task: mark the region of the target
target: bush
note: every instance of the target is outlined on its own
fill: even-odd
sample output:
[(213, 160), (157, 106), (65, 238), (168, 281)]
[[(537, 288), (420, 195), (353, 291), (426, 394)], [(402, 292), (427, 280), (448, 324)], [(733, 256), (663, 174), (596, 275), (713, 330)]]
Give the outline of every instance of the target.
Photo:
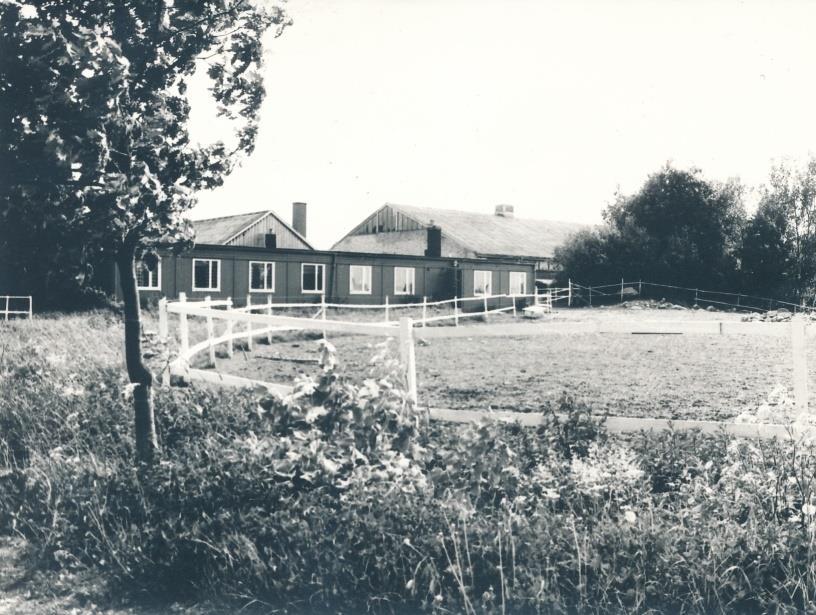
[(91, 363), (80, 372), (48, 357), (55, 350), (33, 344), (4, 363), (0, 400), (0, 525), (29, 536), (41, 567), (68, 572), (99, 573), (112, 591), (145, 601), (214, 598), (228, 603), (299, 612), (412, 612), (523, 613), (582, 612), (752, 612), (805, 610), (816, 596), (816, 569), (811, 546), (816, 535), (815, 457), (809, 444), (765, 443), (671, 432), (622, 438), (609, 436), (585, 406), (565, 396), (537, 430), (493, 422), (466, 425), (431, 424), (409, 406), (387, 348), (379, 352), (372, 375), (361, 383), (349, 381), (336, 366), (332, 347), (323, 345), (320, 371), (297, 382), (295, 394), (286, 399), (241, 392), (193, 388), (156, 391), (162, 458), (153, 468), (134, 469), (128, 388), (119, 371)]

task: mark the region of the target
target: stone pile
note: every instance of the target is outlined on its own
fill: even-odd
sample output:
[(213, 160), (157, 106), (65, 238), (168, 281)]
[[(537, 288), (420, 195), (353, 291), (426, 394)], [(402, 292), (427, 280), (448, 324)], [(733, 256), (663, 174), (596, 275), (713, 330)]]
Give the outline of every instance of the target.
[(743, 316), (741, 320), (745, 322), (789, 322), (794, 314), (785, 308), (781, 308), (777, 310), (773, 310), (763, 313), (754, 312)]

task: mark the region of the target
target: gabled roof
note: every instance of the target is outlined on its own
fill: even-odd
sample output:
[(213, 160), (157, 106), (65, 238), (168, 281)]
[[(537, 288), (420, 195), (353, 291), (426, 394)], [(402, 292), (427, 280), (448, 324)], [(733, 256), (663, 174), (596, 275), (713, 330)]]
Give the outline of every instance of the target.
[(526, 219), (452, 210), (389, 204), (385, 205), (403, 214), (426, 226), (433, 224), (441, 228), (443, 234), (480, 256), (495, 256), (500, 255), (538, 257), (551, 257), (554, 253), (555, 248), (564, 243), (572, 234), (591, 227), (584, 224), (545, 220)]
[(227, 245), (236, 237), (268, 216), (272, 216), (283, 226), (307, 245), (310, 249), (314, 249), (304, 237), (271, 210), (261, 211), (192, 221), (195, 231), (195, 242), (199, 244), (218, 245)]

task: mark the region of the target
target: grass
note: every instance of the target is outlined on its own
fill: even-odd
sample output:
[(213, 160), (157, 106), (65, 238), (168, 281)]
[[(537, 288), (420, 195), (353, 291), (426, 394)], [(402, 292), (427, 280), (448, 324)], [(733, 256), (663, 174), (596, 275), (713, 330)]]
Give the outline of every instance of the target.
[[(679, 419), (728, 420), (744, 412), (754, 412), (777, 386), (791, 387), (792, 365), (790, 342), (787, 338), (743, 335), (708, 336), (704, 335), (654, 336), (615, 334), (575, 334), (480, 339), (477, 334), (479, 325), (475, 325), (473, 338), (433, 339), (416, 347), (420, 401), (436, 407), (535, 411), (553, 406), (564, 391), (589, 402), (598, 414)], [(289, 382), (305, 369), (303, 363), (277, 360), (288, 357), (302, 360), (315, 356), (316, 342), (282, 339), (270, 346), (259, 345), (253, 354), (239, 354), (231, 361), (219, 361), (220, 371), (275, 382)], [(556, 320), (623, 319), (734, 319), (736, 315), (675, 311), (636, 312), (620, 310), (581, 310), (555, 315)], [(343, 369), (356, 378), (364, 375), (375, 339), (345, 336), (334, 338)], [(816, 349), (809, 349), (809, 363), (816, 366)], [(811, 385), (811, 403), (816, 404), (816, 386)]]
[[(545, 426), (535, 431), (507, 424), (425, 425), (407, 409), (392, 355), (381, 347), (370, 348), (375, 370), (364, 374), (361, 360), (343, 376), (342, 357), (324, 345), (320, 350), (321, 366), (302, 364), (297, 396), (284, 401), (251, 393), (190, 387), (155, 391), (162, 459), (153, 469), (134, 469), (130, 408), (120, 355), (121, 327), (103, 313), (0, 325), (0, 342), (6, 349), (0, 368), (0, 531), (27, 537), (31, 570), (51, 580), (85, 578), (96, 579), (95, 602), (122, 598), (163, 613), (171, 602), (214, 601), (216, 612), (358, 613), (441, 613), (801, 612), (816, 600), (816, 450), (807, 442), (785, 444), (672, 433), (610, 437), (581, 400), (563, 396), (548, 405), (568, 415), (564, 421), (545, 411)], [(441, 355), (438, 366), (468, 378), (468, 366), (446, 342), (418, 348)], [(311, 353), (312, 340), (288, 341), (264, 350)], [(492, 366), (500, 373), (509, 355), (493, 355)], [(519, 352), (518, 341), (505, 344)]]

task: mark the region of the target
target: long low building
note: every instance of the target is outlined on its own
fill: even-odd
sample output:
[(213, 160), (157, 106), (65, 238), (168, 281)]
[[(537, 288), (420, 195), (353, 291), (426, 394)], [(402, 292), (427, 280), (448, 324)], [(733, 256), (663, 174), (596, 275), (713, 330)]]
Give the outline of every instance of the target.
[(555, 250), (577, 232), (590, 227), (578, 223), (544, 220), (515, 218), (513, 205), (496, 205), (493, 215), (479, 213), (392, 204), (387, 203), (368, 216), (333, 246), (332, 250), (386, 254), (438, 254), (442, 256), (458, 258), (518, 258), (536, 262), (537, 279), (552, 280), (559, 267), (554, 257)]
[[(215, 299), (233, 298), (236, 305), (246, 304), (247, 297), (258, 296), (258, 303), (270, 296), (276, 302), (320, 302), (325, 294), (325, 301), (336, 303), (363, 304), (403, 303), (471, 296), (531, 293), (535, 285), (535, 261), (523, 258), (456, 258), (443, 256), (433, 246), (422, 255), (351, 252), (339, 250), (321, 251), (312, 249), (306, 238), (306, 205), (297, 202), (293, 206), (293, 224), (288, 224), (273, 212), (268, 211), (195, 221), (197, 242), (191, 250), (180, 255), (164, 252), (155, 264), (139, 263), (137, 277), (140, 294), (148, 300), (164, 297), (177, 298), (182, 291), (193, 300), (209, 296)], [(118, 271), (114, 280), (116, 294), (121, 299)], [(503, 303), (500, 299), (489, 301), (490, 308)], [(429, 240), (434, 243), (434, 231), (430, 231)]]

